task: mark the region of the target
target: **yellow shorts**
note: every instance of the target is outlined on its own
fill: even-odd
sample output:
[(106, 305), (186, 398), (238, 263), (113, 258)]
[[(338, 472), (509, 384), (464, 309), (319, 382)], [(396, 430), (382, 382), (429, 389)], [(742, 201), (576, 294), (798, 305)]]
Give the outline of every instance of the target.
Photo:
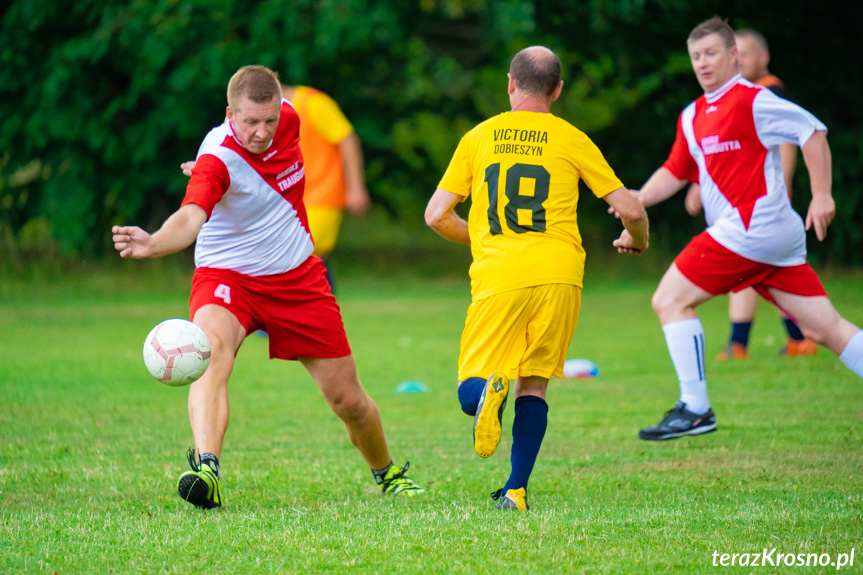
[(310, 229), (315, 246), (314, 255), (322, 258), (331, 253), (335, 246), (339, 232), (343, 217), (343, 210), (339, 208), (312, 206), (306, 206), (307, 215)]
[(487, 378), (494, 372), (504, 373), (511, 380), (519, 376), (562, 377), (566, 353), (575, 330), (580, 309), (581, 287), (565, 284), (550, 284), (508, 291), (475, 301), (470, 305), (461, 341), (458, 376), (460, 382), (471, 377)]

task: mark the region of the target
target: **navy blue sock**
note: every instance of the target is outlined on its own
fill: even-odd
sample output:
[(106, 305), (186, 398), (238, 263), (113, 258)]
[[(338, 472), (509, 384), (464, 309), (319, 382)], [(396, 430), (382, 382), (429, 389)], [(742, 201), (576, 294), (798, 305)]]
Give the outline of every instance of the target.
[(750, 320), (749, 322), (733, 322), (731, 325), (731, 333), (730, 342), (739, 344), (744, 347), (748, 347), (749, 335), (752, 324)]
[(325, 268), (327, 282), (329, 283), (331, 292), (335, 295), (336, 289), (335, 282), (333, 273), (330, 265), (327, 260), (324, 259), (323, 261)]
[(513, 440), (511, 454), (511, 474), (503, 489), (503, 495), (510, 489), (527, 488), (528, 481), (531, 474), (547, 428), (547, 421), (548, 405), (544, 399), (536, 396), (527, 395), (517, 398), (515, 402), (515, 413), (512, 428)]
[(465, 379), (458, 387), (458, 396), (461, 407), (464, 413), (471, 416), (475, 415), (477, 410), (479, 401), (484, 387), (487, 380), (479, 377)]
[(783, 322), (788, 335), (792, 340), (801, 341), (805, 339), (803, 334), (796, 323), (792, 319), (788, 318), (784, 318)]

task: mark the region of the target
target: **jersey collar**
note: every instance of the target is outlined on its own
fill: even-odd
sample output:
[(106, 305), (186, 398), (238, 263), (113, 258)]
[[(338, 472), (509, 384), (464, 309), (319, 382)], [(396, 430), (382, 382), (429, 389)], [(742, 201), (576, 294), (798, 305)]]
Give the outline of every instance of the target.
[(705, 98), (708, 103), (713, 103), (718, 100), (730, 90), (735, 85), (742, 79), (742, 75), (739, 73), (735, 74), (735, 75), (719, 88), (709, 93), (705, 93)]

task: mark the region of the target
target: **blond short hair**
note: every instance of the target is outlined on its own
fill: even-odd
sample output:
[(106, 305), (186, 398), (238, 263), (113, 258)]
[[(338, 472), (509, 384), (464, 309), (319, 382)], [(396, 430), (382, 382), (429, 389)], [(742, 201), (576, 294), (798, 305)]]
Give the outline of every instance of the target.
[(722, 40), (726, 49), (730, 49), (736, 45), (734, 32), (730, 25), (726, 21), (716, 16), (699, 24), (693, 29), (687, 39), (687, 44), (712, 34), (718, 34)]
[(263, 66), (251, 65), (240, 68), (230, 79), (227, 90), (228, 105), (233, 109), (237, 110), (244, 97), (256, 103), (266, 103), (271, 101), (275, 98), (281, 99), (282, 95), (281, 84), (276, 73)]

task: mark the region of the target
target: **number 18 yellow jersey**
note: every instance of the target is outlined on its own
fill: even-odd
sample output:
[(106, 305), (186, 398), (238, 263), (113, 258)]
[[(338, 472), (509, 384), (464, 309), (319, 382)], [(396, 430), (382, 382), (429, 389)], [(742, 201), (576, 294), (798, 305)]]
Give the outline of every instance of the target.
[(577, 223), (578, 181), (582, 179), (596, 197), (600, 198), (623, 186), (593, 142), (577, 128), (550, 113), (517, 111), (500, 114), (476, 126), (463, 137), (438, 188), (472, 199), (468, 220), (473, 260), (470, 270), (473, 300), (519, 288), (558, 283), (582, 286), (585, 255)]

